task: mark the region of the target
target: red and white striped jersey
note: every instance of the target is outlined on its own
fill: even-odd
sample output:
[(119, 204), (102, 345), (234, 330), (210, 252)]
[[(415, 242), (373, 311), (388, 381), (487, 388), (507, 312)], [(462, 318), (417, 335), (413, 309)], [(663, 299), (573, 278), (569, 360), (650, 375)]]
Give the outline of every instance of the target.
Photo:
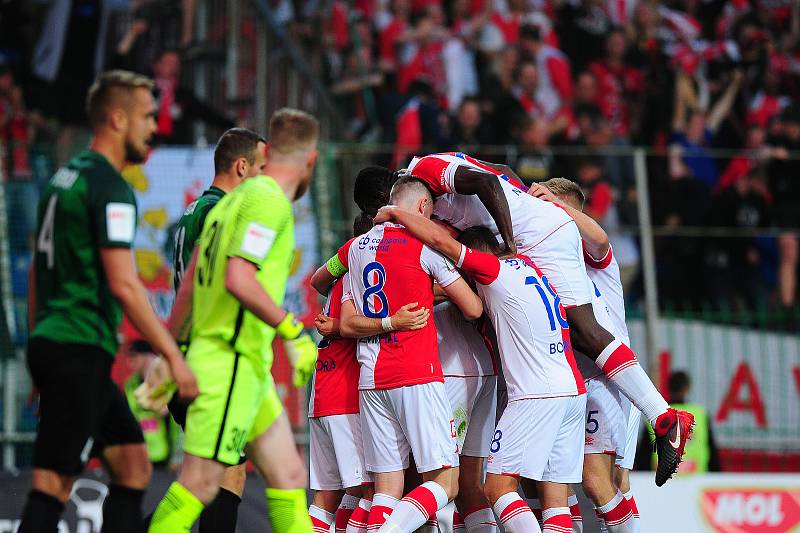
[(436, 326), (440, 359), (444, 376), (467, 377), (491, 376), (496, 374), (492, 358), (481, 335), (473, 324), (466, 321), (460, 310), (453, 304), (449, 302), (441, 302), (434, 307), (434, 320)]
[[(345, 278), (345, 294), (342, 299), (352, 299), (358, 313), (371, 318), (384, 318), (392, 315), (402, 306), (414, 302), (429, 309), (433, 309), (433, 280), (445, 287), (461, 278), (451, 262), (409, 234), (403, 226), (386, 223), (375, 226), (367, 233), (353, 242), (348, 253), (348, 273)], [(436, 329), (431, 316), (426, 326), (418, 331), (396, 331), (359, 339), (357, 353), (360, 369), (359, 389), (390, 389), (404, 386), (438, 381), (443, 383), (443, 376), (438, 354)]]
[(499, 236), (499, 231), (491, 216), (476, 195), (462, 195), (455, 192), (454, 181), (456, 169), (461, 166), (466, 166), (494, 174), (498, 177), (510, 209), (514, 237), (518, 252), (525, 254), (562, 226), (572, 221), (568, 213), (557, 205), (534, 197), (526, 193), (527, 187), (506, 176), (493, 168), (465, 154), (456, 152), (435, 154), (413, 158), (408, 168), (412, 175), (425, 182), (431, 189), (437, 198), (433, 212), (434, 216), (449, 223), (460, 230), (475, 226), (486, 226)]
[(484, 303), (484, 307), (496, 330), (499, 352), (507, 385), (509, 401), (527, 398), (542, 398), (579, 395), (585, 393), (585, 387), (573, 354), (565, 311), (557, 295), (547, 280), (529, 258), (520, 255), (512, 259), (500, 260), (494, 256), (463, 247), (458, 267), (478, 283), (477, 290)]
[[(359, 413), (359, 404), (358, 384), (359, 380), (359, 366), (356, 356), (356, 340), (351, 338), (336, 337), (323, 338), (318, 345), (318, 357), (309, 402), (308, 417), (317, 417)], [(337, 319), (341, 317), (341, 304), (343, 293), (343, 282), (340, 278), (334, 284), (330, 291), (323, 310), (324, 315)]]

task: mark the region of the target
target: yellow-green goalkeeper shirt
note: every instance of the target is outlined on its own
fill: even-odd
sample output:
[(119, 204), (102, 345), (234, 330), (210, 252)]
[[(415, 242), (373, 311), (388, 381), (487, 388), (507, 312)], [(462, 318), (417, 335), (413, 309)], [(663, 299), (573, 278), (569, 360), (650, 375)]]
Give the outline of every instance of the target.
[(253, 360), (255, 368), (268, 371), (272, 363), (271, 345), (276, 331), (247, 310), (225, 288), (226, 269), (229, 257), (241, 257), (257, 266), (256, 278), (277, 305), (282, 305), (294, 252), (294, 224), (291, 203), (273, 178), (266, 176), (257, 176), (246, 180), (232, 192), (220, 200), (208, 216), (199, 240), (199, 257), (194, 277), (192, 345), (206, 341), (223, 342), (236, 352)]

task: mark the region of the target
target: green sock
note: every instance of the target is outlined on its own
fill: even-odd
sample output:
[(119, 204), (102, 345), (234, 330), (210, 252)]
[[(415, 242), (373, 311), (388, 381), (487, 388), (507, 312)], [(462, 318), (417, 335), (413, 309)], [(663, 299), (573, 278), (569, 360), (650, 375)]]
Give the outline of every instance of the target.
[(165, 533), (188, 532), (203, 510), (204, 506), (190, 491), (177, 482), (173, 482), (154, 513), (147, 533)]
[(283, 489), (267, 488), (265, 492), (269, 510), (270, 521), (273, 531), (284, 533), (312, 533), (313, 529), (307, 507), (307, 498), (305, 489)]

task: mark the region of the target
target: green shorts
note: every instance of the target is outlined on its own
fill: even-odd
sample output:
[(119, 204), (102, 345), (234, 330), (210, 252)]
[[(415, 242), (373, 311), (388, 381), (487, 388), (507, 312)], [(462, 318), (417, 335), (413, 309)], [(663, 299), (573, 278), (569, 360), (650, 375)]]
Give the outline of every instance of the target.
[(195, 456), (212, 459), (227, 465), (238, 464), (246, 444), (263, 433), (282, 414), (283, 408), (270, 372), (256, 371), (253, 359), (233, 352), (225, 345), (193, 340), (187, 355), (187, 363), (197, 378), (200, 394), (190, 405), (187, 414), (184, 443), (184, 451)]

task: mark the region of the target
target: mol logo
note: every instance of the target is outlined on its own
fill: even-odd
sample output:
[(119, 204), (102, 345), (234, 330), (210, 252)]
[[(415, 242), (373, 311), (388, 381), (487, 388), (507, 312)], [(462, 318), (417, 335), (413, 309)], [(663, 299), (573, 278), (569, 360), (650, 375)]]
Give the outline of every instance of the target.
[(800, 521), (800, 492), (786, 489), (727, 489), (715, 490), (704, 490), (702, 497), (702, 509), (706, 519), (720, 533), (781, 533), (791, 531)]

